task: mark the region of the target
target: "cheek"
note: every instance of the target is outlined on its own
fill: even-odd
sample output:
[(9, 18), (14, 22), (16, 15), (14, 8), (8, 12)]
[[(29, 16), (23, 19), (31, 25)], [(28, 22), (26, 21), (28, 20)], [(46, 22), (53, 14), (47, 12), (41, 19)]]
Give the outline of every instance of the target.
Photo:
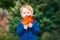
[(21, 14), (22, 17), (24, 18), (26, 15), (25, 14)]
[(29, 14), (28, 13), (28, 17), (30, 15), (33, 16), (33, 14), (31, 13)]
[(21, 16), (26, 16), (24, 14)]

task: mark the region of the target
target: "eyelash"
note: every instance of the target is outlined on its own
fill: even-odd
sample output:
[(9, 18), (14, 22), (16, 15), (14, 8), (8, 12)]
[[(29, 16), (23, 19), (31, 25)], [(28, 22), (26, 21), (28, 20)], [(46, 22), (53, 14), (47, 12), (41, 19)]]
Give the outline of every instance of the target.
[(24, 14), (25, 14), (25, 13), (24, 12)]
[[(25, 13), (26, 12), (22, 13), (25, 14)], [(30, 13), (28, 12), (27, 12), (28, 14)]]
[(30, 13), (28, 12), (27, 12), (28, 14)]

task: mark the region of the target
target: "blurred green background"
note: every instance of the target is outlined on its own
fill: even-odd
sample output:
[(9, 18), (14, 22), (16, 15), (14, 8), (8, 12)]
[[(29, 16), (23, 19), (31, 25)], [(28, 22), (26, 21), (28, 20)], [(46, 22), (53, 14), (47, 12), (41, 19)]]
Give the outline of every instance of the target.
[[(21, 19), (20, 12), (19, 10), (22, 5), (27, 4), (32, 6), (33, 7), (34, 15), (33, 16), (35, 19), (36, 20), (39, 22), (39, 27), (41, 31), (41, 32), (37, 37), (38, 40), (60, 40), (60, 0), (0, 0), (0, 8), (2, 8), (2, 9), (7, 11), (8, 12), (4, 12), (5, 14), (7, 15), (3, 16), (7, 18), (9, 22), (8, 21), (9, 29), (7, 33), (6, 31), (4, 35), (2, 34), (0, 34), (0, 40), (18, 40), (18, 36), (15, 34), (17, 26), (18, 21)], [(3, 13), (2, 14), (5, 15)]]

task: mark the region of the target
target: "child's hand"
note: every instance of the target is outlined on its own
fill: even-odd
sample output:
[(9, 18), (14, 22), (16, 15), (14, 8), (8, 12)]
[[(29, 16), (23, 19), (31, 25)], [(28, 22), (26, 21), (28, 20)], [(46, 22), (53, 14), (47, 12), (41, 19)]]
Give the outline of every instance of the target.
[(30, 29), (32, 27), (32, 23), (29, 23), (28, 26)]
[(24, 25), (24, 29), (28, 29), (28, 25), (26, 25), (28, 24)]

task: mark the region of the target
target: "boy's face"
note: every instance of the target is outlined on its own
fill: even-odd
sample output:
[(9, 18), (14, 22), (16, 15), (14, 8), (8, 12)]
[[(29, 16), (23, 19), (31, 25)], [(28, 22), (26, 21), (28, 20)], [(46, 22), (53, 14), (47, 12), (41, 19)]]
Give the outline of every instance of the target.
[(29, 16), (29, 15), (33, 16), (33, 13), (29, 10), (27, 8), (23, 8), (22, 11), (21, 15), (23, 19), (26, 15)]

